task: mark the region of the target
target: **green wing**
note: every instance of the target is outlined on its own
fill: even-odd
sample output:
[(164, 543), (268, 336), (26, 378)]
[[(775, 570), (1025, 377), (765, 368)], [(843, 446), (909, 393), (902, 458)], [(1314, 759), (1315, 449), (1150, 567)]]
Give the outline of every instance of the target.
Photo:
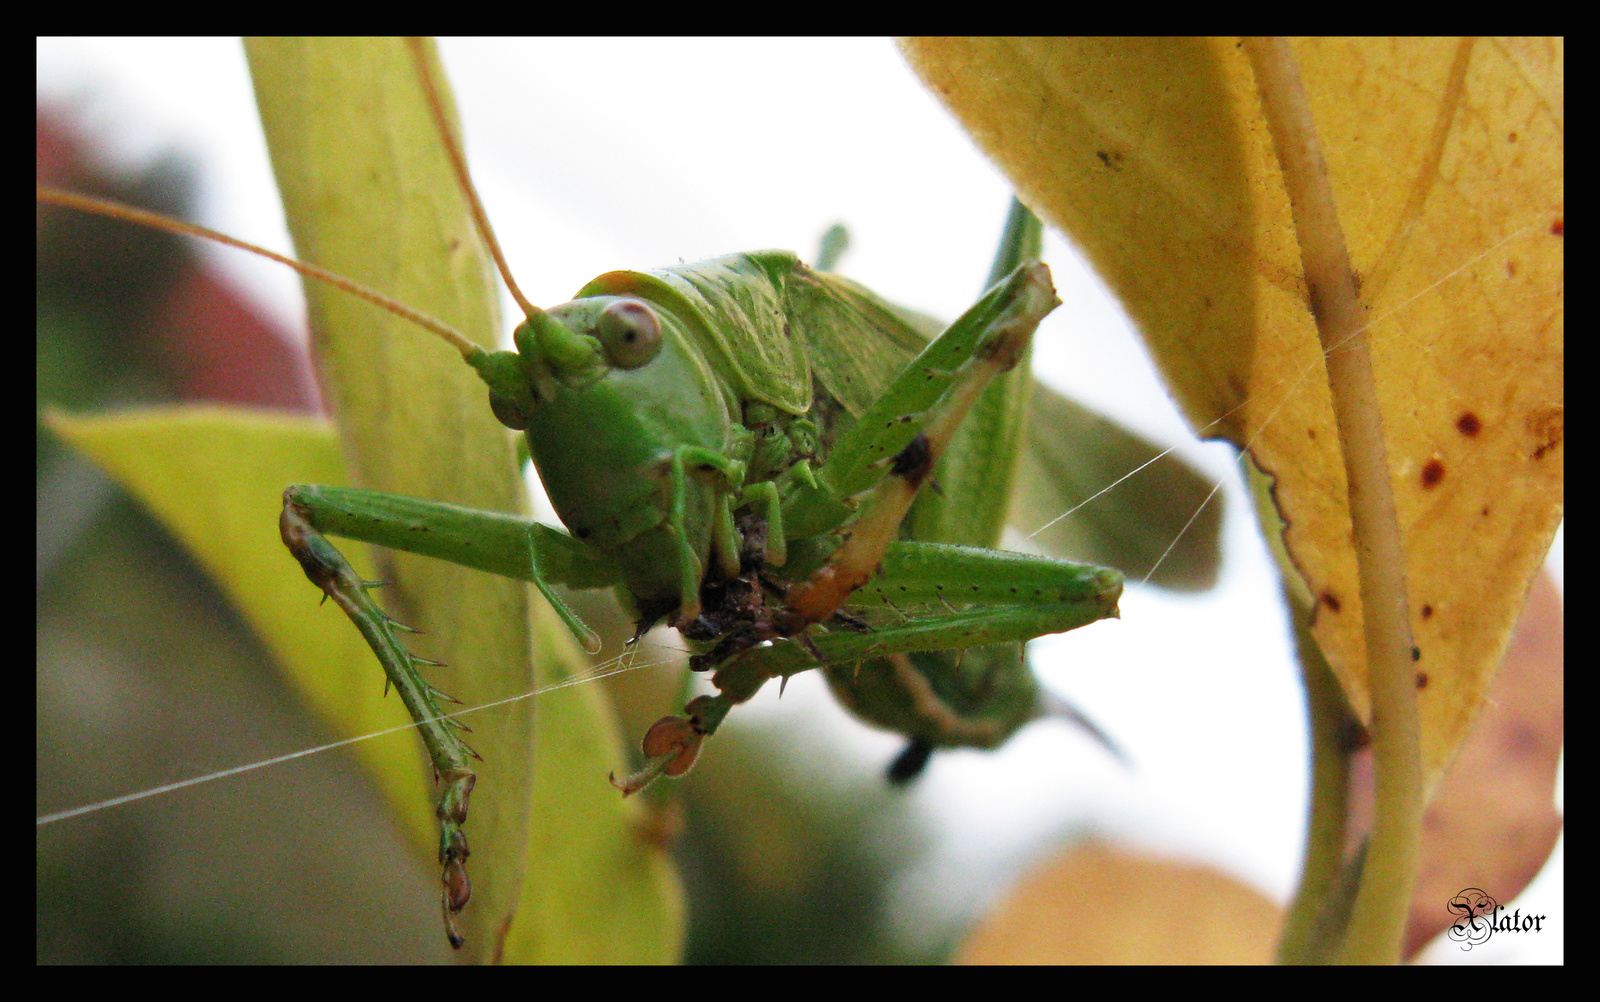
[(939, 328), (925, 336), (908, 324), (905, 314), (851, 281), (810, 269), (789, 251), (757, 251), (651, 272), (611, 272), (590, 282), (578, 295), (634, 295), (671, 311), (691, 327), (714, 370), (746, 401), (762, 401), (798, 417), (811, 411), (815, 380), (852, 415), (863, 412)]
[[(1007, 523), (1029, 534), (1079, 504), (1084, 506), (1032, 538), (1032, 544), (1052, 556), (1118, 567), (1137, 580), (1162, 560), (1150, 583), (1185, 590), (1209, 588), (1218, 571), (1221, 502), (1208, 478), (1137, 434), (1036, 382), (1022, 365), (987, 390), (964, 423), (937, 474), (940, 491), (924, 491), (905, 523), (907, 538), (994, 547)], [(652, 272), (611, 272), (592, 281), (578, 295), (636, 295), (673, 311), (693, 327), (712, 367), (745, 401), (762, 401), (796, 416), (808, 413), (820, 388), (852, 416), (863, 413), (913, 357), (944, 328), (940, 321), (889, 303), (851, 280), (811, 269), (788, 251), (758, 251)], [(1141, 470), (1129, 487), (1084, 504), (1094, 494), (1135, 469)]]

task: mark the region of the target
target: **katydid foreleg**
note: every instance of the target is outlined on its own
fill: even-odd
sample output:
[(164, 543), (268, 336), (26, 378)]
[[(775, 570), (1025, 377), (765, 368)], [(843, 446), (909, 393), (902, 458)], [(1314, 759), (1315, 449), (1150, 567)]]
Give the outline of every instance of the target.
[[(825, 565), (790, 591), (786, 606), (810, 624), (828, 617), (873, 573), (920, 489), (951, 442), (963, 419), (991, 379), (1012, 369), (1025, 352), (1039, 321), (1058, 304), (1046, 265), (1036, 264), (1020, 268), (917, 358), (875, 408), (866, 414), (830, 457), (818, 476), (845, 499), (865, 472), (887, 463), (890, 470), (843, 534), (843, 541)], [(913, 407), (944, 397), (925, 427), (910, 418)], [(911, 429), (917, 429), (899, 449), (889, 452)]]
[(419, 728), (442, 790), (435, 809), (440, 823), (439, 859), (442, 869), (442, 911), (449, 941), (458, 948), (463, 942), (453, 920), (471, 898), (466, 865), (469, 849), (464, 832), (470, 795), (477, 779), (468, 760), (479, 756), (459, 736), (467, 728), (441, 709), (439, 699), (456, 701), (427, 682), (420, 669), (433, 663), (408, 651), (395, 631), (407, 631), (368, 595), (373, 583), (362, 581), (323, 533), (435, 557), (488, 572), (535, 583), (585, 646), (598, 650), (597, 639), (550, 587), (554, 582), (571, 587), (604, 587), (620, 580), (616, 567), (566, 535), (531, 520), (373, 491), (297, 485), (286, 490), (280, 523), (281, 537), (313, 583), (336, 602), (362, 633)]
[(442, 870), (442, 914), (449, 941), (458, 949), (464, 942), (453, 921), (470, 899), (471, 888), (465, 865), (470, 851), (462, 829), (467, 819), (468, 801), (476, 780), (468, 759), (480, 757), (461, 738), (458, 732), (468, 728), (443, 712), (438, 699), (454, 700), (423, 680), (418, 664), (433, 664), (405, 649), (394, 632), (408, 629), (388, 615), (367, 593), (376, 583), (362, 581), (339, 552), (314, 530), (295, 504), (286, 501), (279, 526), (285, 544), (301, 564), (308, 578), (339, 605), (367, 640), (385, 670), (387, 683), (394, 686), (417, 725), (443, 789), (435, 809), (441, 826), (438, 855)]

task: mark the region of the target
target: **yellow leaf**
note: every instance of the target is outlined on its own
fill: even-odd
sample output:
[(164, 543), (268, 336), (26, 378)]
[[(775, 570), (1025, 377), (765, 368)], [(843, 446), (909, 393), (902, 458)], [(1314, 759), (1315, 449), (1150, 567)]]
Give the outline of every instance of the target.
[[(1399, 521), (1405, 541), (1413, 631), (1428, 685), (1419, 692), (1425, 776), (1435, 781), (1473, 720), (1528, 587), (1561, 518), (1563, 494), (1563, 43), (1559, 40), (1317, 40), (1294, 42), (1366, 309)], [(1319, 604), (1314, 631), (1357, 711), (1368, 713), (1360, 607), (1342, 460), (1289, 209), (1247, 60), (1235, 40), (911, 40), (904, 48), (916, 71), (1015, 182), (1023, 198), (1079, 242), (1133, 315), (1196, 433), (1231, 439), (1270, 475), (1292, 575)]]
[(1487, 704), (1428, 807), (1421, 847), (1421, 863), (1412, 899), (1403, 956), (1411, 956), (1460, 916), (1440, 906), (1467, 887), (1488, 888), (1503, 905), (1516, 899), (1544, 867), (1563, 829), (1563, 818), (1556, 808), (1556, 782), (1564, 740), (1564, 624), (1561, 597), (1547, 574), (1536, 579), (1500, 672), (1493, 681)]
[(1280, 909), (1258, 892), (1206, 867), (1162, 860), (1094, 844), (1069, 849), (1023, 878), (971, 934), (957, 958), (966, 964), (1264, 964), (1270, 962), (1281, 918)]

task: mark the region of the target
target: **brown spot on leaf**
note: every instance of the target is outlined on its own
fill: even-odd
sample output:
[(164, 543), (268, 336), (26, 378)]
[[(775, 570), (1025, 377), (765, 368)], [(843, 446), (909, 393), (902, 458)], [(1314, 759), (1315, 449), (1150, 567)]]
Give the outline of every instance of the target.
[(1468, 437), (1476, 437), (1482, 429), (1481, 420), (1471, 411), (1461, 413), (1456, 422), (1456, 426), (1459, 432)]
[(1445, 477), (1445, 467), (1441, 461), (1436, 458), (1428, 461), (1424, 466), (1421, 472), (1420, 479), (1421, 484), (1425, 489), (1435, 487)]
[(1532, 458), (1541, 460), (1546, 453), (1560, 446), (1564, 437), (1564, 407), (1556, 406), (1531, 412), (1524, 421), (1527, 431), (1536, 443)]
[(1550, 233), (1555, 236), (1564, 236), (1564, 216), (1562, 217), (1557, 217), (1552, 223), (1550, 227)]
[(1426, 672), (1418, 671), (1415, 677), (1415, 685), (1418, 690), (1425, 689), (1429, 683), (1429, 677)]
[(1434, 610), (1430, 604), (1424, 604), (1421, 608), (1421, 615), (1423, 619), (1428, 619), (1432, 617)]
[(1320, 597), (1320, 603), (1334, 613), (1340, 612), (1342, 607), (1340, 599), (1331, 591), (1324, 591)]
[(1109, 151), (1105, 150), (1097, 150), (1096, 155), (1104, 166), (1114, 171), (1120, 171), (1122, 162), (1124, 158), (1122, 152), (1113, 150)]

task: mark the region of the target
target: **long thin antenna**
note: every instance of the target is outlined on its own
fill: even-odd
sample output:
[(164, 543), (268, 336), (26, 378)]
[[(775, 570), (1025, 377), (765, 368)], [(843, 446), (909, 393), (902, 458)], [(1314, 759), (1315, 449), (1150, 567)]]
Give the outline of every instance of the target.
[(325, 282), (391, 312), (440, 336), (469, 360), (484, 351), (481, 347), (449, 325), (355, 281), (321, 267), (303, 262), (207, 228), (161, 214), (44, 185), (36, 185), (36, 200), (166, 232), (209, 240), (250, 252), (290, 267), (303, 275)]
[(528, 318), (542, 316), (544, 312), (526, 298), (515, 281), (466, 166), (464, 156), (456, 137), (447, 120), (434, 76), (430, 67), (423, 39), (409, 36), (407, 42), (411, 49), (431, 112), (463, 195), (467, 201), (477, 228), (512, 296)]

